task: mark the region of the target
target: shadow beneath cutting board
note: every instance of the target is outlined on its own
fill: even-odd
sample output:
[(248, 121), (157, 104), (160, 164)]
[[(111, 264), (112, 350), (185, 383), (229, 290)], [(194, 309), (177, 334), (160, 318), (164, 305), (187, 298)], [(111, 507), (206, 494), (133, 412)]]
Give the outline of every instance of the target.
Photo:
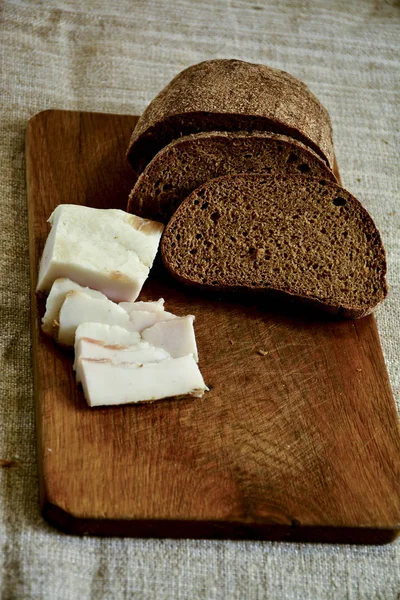
[(387, 529), (377, 530), (365, 529), (358, 527), (349, 528), (343, 527), (303, 527), (294, 519), (289, 526), (273, 523), (252, 523), (246, 524), (227, 521), (214, 522), (210, 521), (146, 520), (90, 520), (72, 516), (58, 507), (49, 503), (44, 505), (42, 510), (44, 518), (56, 529), (66, 534), (82, 536), (112, 536), (137, 538), (202, 539), (256, 540), (261, 541), (304, 542), (309, 543), (383, 545), (395, 541), (397, 533)]

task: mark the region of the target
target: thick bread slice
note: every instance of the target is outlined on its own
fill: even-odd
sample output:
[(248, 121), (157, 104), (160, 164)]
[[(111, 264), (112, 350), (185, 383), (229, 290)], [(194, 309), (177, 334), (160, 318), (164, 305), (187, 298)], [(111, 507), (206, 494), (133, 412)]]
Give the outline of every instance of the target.
[(252, 174), (241, 174), (211, 180), (195, 191), (181, 204), (166, 227), (161, 244), (163, 262), (174, 277), (188, 284), (219, 290), (275, 292), (311, 302), (318, 308), (348, 318), (359, 318), (371, 312), (387, 295), (385, 253), (379, 233), (370, 216), (357, 199), (337, 184), (299, 175), (267, 176)]
[(277, 174), (284, 171), (288, 173), (305, 173), (309, 175), (335, 181), (334, 175), (321, 158), (303, 144), (283, 135), (259, 132), (252, 134), (245, 132), (204, 132), (183, 137), (173, 141), (155, 156), (140, 176), (131, 193), (128, 204), (128, 212), (147, 218), (167, 223), (181, 202), (195, 189), (210, 179), (225, 175), (246, 172)]
[(217, 59), (203, 62), (190, 67), (178, 74), (158, 95), (148, 106), (135, 127), (128, 150), (128, 159), (138, 176), (159, 150), (178, 137), (202, 131), (269, 131), (286, 134), (304, 143), (325, 159), (330, 169), (334, 168), (334, 155), (331, 122), (327, 111), (306, 85), (286, 72), (263, 65), (249, 63), (238, 60)]

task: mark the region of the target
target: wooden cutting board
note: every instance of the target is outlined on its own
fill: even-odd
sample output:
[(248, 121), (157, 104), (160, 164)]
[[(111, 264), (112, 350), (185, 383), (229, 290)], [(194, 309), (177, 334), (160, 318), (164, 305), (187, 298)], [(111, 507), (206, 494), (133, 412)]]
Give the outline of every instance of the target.
[(39, 329), (45, 302), (35, 297), (38, 264), (48, 231), (47, 219), (58, 203), (74, 203), (103, 208), (114, 207), (125, 209), (133, 179), (124, 154), (137, 117), (47, 110), (35, 116), (29, 123), (27, 135), (27, 166), (29, 233), (32, 293), (32, 327), (41, 507), (46, 520), (65, 532), (80, 534), (175, 537), (215, 537), (377, 543), (393, 541), (400, 528), (400, 441), (398, 420), (374, 318), (343, 322), (314, 318), (312, 314), (266, 304), (264, 308), (238, 299), (212, 298), (181, 286), (167, 276), (160, 264), (155, 266), (140, 299), (166, 298), (166, 309), (180, 315), (194, 313), (201, 371), (211, 390), (201, 399), (168, 400), (150, 405), (89, 409), (74, 379), (71, 354), (55, 345)]

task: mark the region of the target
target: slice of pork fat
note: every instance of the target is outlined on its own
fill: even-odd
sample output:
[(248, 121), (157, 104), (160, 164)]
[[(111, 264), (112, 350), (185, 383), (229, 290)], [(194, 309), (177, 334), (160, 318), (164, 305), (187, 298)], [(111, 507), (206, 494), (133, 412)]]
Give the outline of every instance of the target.
[(164, 226), (157, 222), (144, 219), (117, 209), (96, 209), (78, 205), (64, 204), (57, 207), (49, 218), (51, 230), (47, 239), (40, 264), (37, 291), (48, 293), (54, 281), (59, 278), (68, 278), (80, 284), (102, 292), (109, 298), (115, 301), (132, 301), (136, 299), (148, 275), (157, 252), (159, 243)]
[(96, 322), (111, 325), (118, 325), (129, 330), (129, 315), (119, 306), (108, 299), (94, 298), (84, 293), (77, 291), (72, 291), (67, 294), (60, 311), (59, 316), (59, 323), (56, 341), (62, 345), (73, 346), (75, 338), (75, 332), (77, 328), (81, 323), (90, 322)]
[(120, 302), (119, 305), (130, 314), (133, 311), (159, 312), (164, 312), (164, 300), (165, 299), (161, 298), (157, 301), (144, 301), (124, 302)]
[(164, 350), (160, 348), (156, 348), (145, 342), (140, 342), (135, 345), (129, 346), (106, 345), (99, 341), (88, 338), (81, 338), (76, 346), (75, 362), (76, 368), (76, 379), (79, 384), (82, 378), (80, 366), (81, 364), (81, 359), (104, 360), (110, 360), (113, 364), (128, 363), (136, 363), (140, 364), (147, 363), (155, 363), (172, 357)]
[[(85, 322), (78, 325), (75, 334), (75, 357), (76, 357), (79, 341), (85, 338), (95, 340), (98, 344), (102, 344), (107, 346), (124, 347), (136, 345), (140, 342), (143, 344), (147, 342), (141, 341), (141, 335), (137, 332), (129, 331), (122, 327), (114, 325), (109, 325), (102, 323)], [(76, 369), (76, 364), (74, 364), (74, 369)]]
[(164, 349), (174, 358), (178, 358), (189, 354), (193, 355), (195, 360), (198, 361), (198, 354), (193, 324), (195, 316), (191, 315), (181, 317), (177, 317), (171, 320), (157, 322), (149, 328), (142, 331), (142, 338), (146, 341), (153, 345)]
[(140, 332), (149, 327), (159, 320), (167, 320), (176, 318), (176, 316), (171, 313), (164, 310), (164, 299), (160, 298), (158, 301), (150, 302), (138, 301), (140, 302), (122, 302), (118, 305), (129, 313), (130, 321), (133, 329)]
[(154, 324), (159, 321), (165, 321), (177, 318), (175, 315), (166, 311), (152, 311), (152, 312), (132, 310), (129, 314), (129, 319), (132, 329), (141, 333), (144, 330), (150, 327)]
[(158, 400), (164, 398), (189, 394), (194, 396), (201, 397), (206, 389), (201, 373), (192, 355), (174, 359), (166, 359), (157, 363), (133, 364), (115, 364), (106, 360), (100, 360), (80, 359), (80, 370), (85, 398), (90, 407), (99, 406), (124, 404)]
[(51, 290), (46, 302), (46, 310), (42, 320), (42, 329), (46, 334), (51, 335), (58, 319), (60, 310), (63, 303), (68, 292), (75, 290), (81, 291), (95, 298), (107, 298), (101, 292), (85, 287), (83, 287), (67, 278), (60, 278), (53, 283)]

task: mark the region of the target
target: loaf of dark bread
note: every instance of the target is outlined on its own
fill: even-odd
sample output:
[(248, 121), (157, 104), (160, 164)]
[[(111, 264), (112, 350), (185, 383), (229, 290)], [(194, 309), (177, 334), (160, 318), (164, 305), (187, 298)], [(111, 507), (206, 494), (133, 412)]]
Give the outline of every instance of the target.
[(282, 135), (259, 132), (252, 134), (245, 132), (207, 132), (186, 136), (173, 141), (155, 156), (138, 179), (131, 193), (127, 211), (143, 217), (166, 223), (183, 200), (195, 189), (210, 179), (226, 175), (231, 175), (243, 172), (254, 172), (266, 174), (293, 173), (302, 173), (317, 177), (335, 181), (334, 175), (321, 158), (301, 143)]
[(137, 177), (158, 151), (176, 138), (193, 133), (208, 131), (268, 131), (284, 134), (304, 143), (324, 159), (330, 168), (334, 168), (334, 156), (331, 121), (326, 110), (306, 85), (286, 72), (263, 65), (249, 63), (237, 60), (218, 59), (203, 62), (188, 68), (177, 75), (148, 106), (138, 121), (132, 135), (127, 155)]
[(240, 174), (210, 180), (191, 194), (179, 207), (165, 229), (161, 244), (162, 259), (169, 272), (184, 283), (211, 289), (239, 291), (250, 290), (265, 293), (276, 293), (312, 303), (317, 308), (348, 318), (359, 318), (373, 311), (387, 294), (385, 253), (380, 236), (369, 214), (355, 197), (335, 183), (297, 175), (264, 176), (255, 174)]

